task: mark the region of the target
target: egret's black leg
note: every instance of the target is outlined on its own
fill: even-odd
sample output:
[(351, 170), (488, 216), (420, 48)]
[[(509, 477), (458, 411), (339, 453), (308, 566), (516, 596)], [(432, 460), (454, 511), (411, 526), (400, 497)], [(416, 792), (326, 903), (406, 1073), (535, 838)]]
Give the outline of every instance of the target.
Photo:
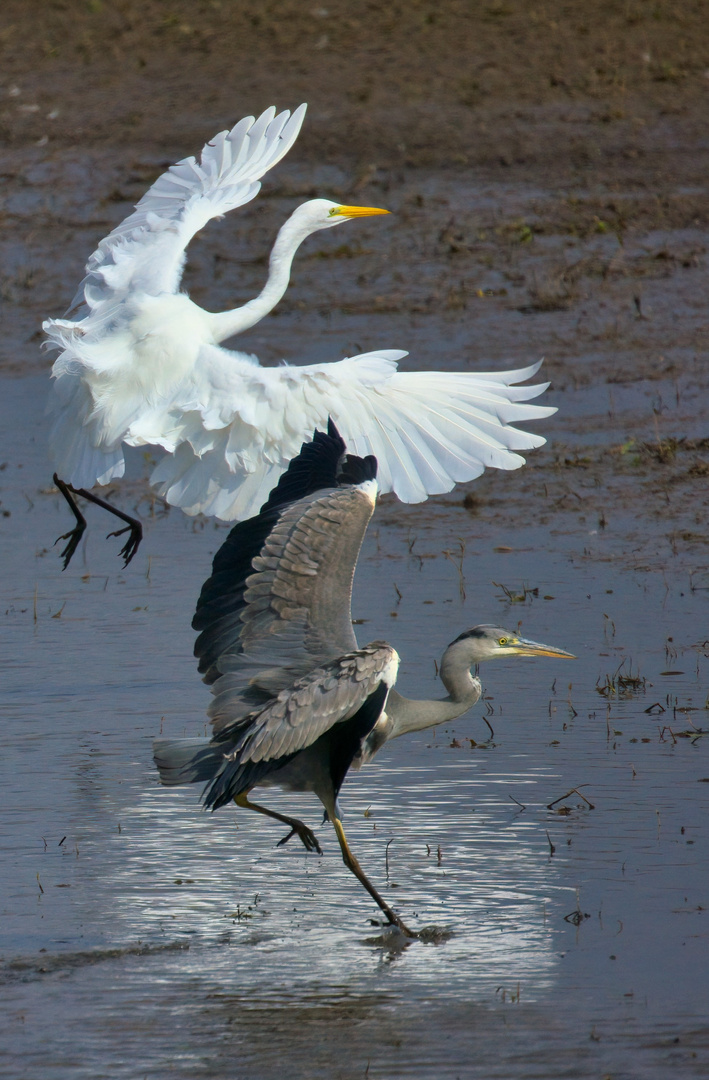
[(67, 502), (76, 520), (76, 525), (71, 531), (58, 537), (54, 546), (62, 540), (68, 540), (69, 542), (59, 555), (63, 560), (62, 570), (66, 569), (80, 542), (86, 527), (86, 521), (72, 496), (71, 490), (55, 473), (53, 479), (55, 484)]
[(69, 504), (77, 520), (77, 525), (73, 531), (58, 539), (73, 537), (62, 555), (68, 552), (63, 569), (67, 566), (77, 547), (86, 526), (86, 522), (72, 497), (72, 493), (80, 496), (106, 510), (126, 523), (126, 527), (107, 534), (107, 538), (114, 536), (119, 536), (126, 532), (130, 532), (130, 536), (118, 554), (124, 558), (124, 568), (128, 565), (136, 553), (143, 536), (142, 525), (139, 520), (127, 514), (93, 493), (85, 489), (76, 489), (62, 481), (54, 474), (54, 482), (62, 493)]
[(332, 820), (341, 849), (344, 863), (366, 889), (387, 917), (389, 923), (397, 926), (407, 937), (416, 938), (417, 934), (409, 929), (390, 907), (367, 878), (358, 861), (349, 848), (343, 829), (342, 822), (335, 815), (330, 815)]
[(278, 842), (277, 846), (283, 846), (293, 835), (298, 835), (307, 850), (322, 854), (322, 850), (317, 839), (311, 829), (299, 820), (276, 812), (253, 802), (248, 799), (247, 794), (243, 793), (234, 798), (235, 803), (243, 808), (255, 811), (288, 825), (291, 831), (282, 839)]

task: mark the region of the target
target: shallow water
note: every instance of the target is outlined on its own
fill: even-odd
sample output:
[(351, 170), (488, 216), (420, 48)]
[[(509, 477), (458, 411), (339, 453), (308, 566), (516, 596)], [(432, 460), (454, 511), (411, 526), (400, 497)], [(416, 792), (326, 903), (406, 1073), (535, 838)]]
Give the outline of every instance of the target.
[[(5, 380), (0, 482), (0, 549), (3, 558), (2, 855), (1, 911), (3, 1077), (318, 1077), (644, 1078), (705, 1075), (709, 1056), (708, 841), (709, 771), (707, 729), (706, 593), (680, 556), (654, 573), (623, 549), (623, 535), (565, 521), (551, 528), (521, 517), (513, 530), (467, 514), (454, 495), (413, 508), (384, 500), (368, 535), (357, 578), (354, 608), (360, 642), (386, 636), (402, 654), (400, 688), (412, 697), (438, 694), (434, 659), (463, 628), (492, 620), (573, 651), (577, 661), (511, 660), (482, 668), (487, 700), (452, 726), (396, 741), (345, 784), (342, 801), (350, 844), (387, 899), (414, 928), (438, 927), (431, 940), (408, 943), (378, 926), (378, 911), (342, 865), (316, 803), (295, 799), (325, 848), (321, 859), (293, 845), (277, 849), (278, 827), (236, 811), (200, 812), (197, 788), (159, 789), (150, 758), (153, 735), (203, 733), (207, 693), (196, 675), (189, 624), (196, 596), (225, 530), (172, 513), (148, 519), (146, 543), (129, 570), (121, 573), (101, 518), (92, 513), (86, 546), (64, 575), (50, 544), (68, 521), (61, 498), (49, 488), (41, 418), (42, 379)], [(565, 440), (572, 442), (574, 395), (565, 397)], [(637, 682), (623, 690), (614, 676), (622, 662)], [(125, 488), (124, 505), (133, 505), (144, 490), (138, 482)], [(295, 798), (268, 792), (271, 805), (292, 806)]]

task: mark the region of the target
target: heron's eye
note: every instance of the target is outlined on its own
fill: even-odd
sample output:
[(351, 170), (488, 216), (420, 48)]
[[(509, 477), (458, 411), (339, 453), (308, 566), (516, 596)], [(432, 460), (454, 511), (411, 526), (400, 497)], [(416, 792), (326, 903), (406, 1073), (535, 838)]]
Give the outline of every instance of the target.
[(498, 638), (498, 642), (500, 646), (505, 646), (508, 642), (508, 638), (504, 637)]
[(329, 210), (328, 215), (329, 216), (335, 216), (338, 212), (339, 208), (338, 207), (334, 207)]

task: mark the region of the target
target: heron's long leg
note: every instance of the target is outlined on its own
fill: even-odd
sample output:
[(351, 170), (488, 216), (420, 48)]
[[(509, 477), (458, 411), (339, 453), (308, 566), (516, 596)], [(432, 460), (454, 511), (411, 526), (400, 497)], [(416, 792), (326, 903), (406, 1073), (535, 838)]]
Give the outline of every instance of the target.
[(77, 520), (77, 524), (74, 530), (59, 539), (71, 539), (61, 555), (65, 558), (63, 569), (68, 565), (87, 525), (72, 497), (72, 493), (80, 496), (100, 507), (127, 523), (125, 528), (109, 533), (106, 537), (119, 536), (126, 532), (131, 534), (119, 553), (124, 559), (124, 567), (128, 565), (136, 553), (143, 536), (142, 526), (139, 520), (127, 514), (93, 493), (85, 489), (76, 489), (62, 481), (54, 474), (54, 482), (67, 501)]
[(410, 930), (389, 906), (370, 882), (364, 873), (358, 861), (351, 851), (346, 838), (341, 821), (335, 815), (331, 815), (333, 823), (341, 849), (344, 863), (366, 889), (387, 917), (388, 921), (398, 927), (407, 936), (415, 939), (418, 935)]
[(243, 793), (234, 797), (235, 804), (243, 808), (255, 811), (288, 825), (292, 831), (279, 841), (277, 846), (282, 846), (294, 835), (298, 835), (307, 850), (322, 854), (322, 850), (317, 839), (311, 829), (299, 820), (282, 814), (250, 801), (246, 793)]

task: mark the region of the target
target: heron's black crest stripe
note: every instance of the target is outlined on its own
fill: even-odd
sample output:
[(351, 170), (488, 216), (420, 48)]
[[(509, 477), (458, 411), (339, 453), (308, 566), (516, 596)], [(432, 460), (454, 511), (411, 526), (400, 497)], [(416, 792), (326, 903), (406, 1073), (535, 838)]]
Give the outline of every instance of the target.
[(509, 637), (509, 632), (492, 624), (480, 624), (461, 633), (451, 644), (468, 639), (481, 639), (489, 637), (491, 632)]
[(216, 666), (219, 657), (225, 651), (224, 640), (232, 644), (240, 626), (240, 615), (244, 608), (245, 580), (253, 572), (252, 561), (261, 551), (266, 540), (284, 508), (294, 502), (320, 490), (361, 483), (376, 478), (377, 461), (372, 455), (365, 458), (345, 454), (345, 444), (331, 418), (327, 433), (316, 431), (311, 441), (302, 445), (300, 452), (290, 463), (258, 515), (235, 525), (214, 558), (211, 576), (203, 585), (192, 624), (194, 629), (201, 632), (196, 642), (194, 651), (199, 660), (199, 670), (207, 683), (212, 684), (220, 674)]
[(451, 645), (463, 640), (470, 639), (480, 639), (484, 637), (483, 628), (481, 627), (476, 627), (465, 631), (458, 636), (454, 641), (450, 643)]

